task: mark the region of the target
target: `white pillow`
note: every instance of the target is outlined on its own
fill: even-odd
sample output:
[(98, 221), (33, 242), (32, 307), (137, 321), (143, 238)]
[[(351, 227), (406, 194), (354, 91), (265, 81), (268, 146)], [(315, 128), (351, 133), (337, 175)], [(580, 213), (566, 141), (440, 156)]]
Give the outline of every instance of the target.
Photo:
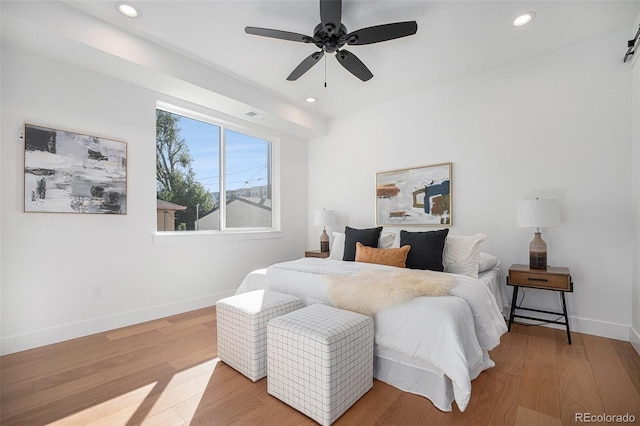
[(345, 233), (333, 232), (334, 240), (331, 247), (329, 258), (337, 260), (343, 260), (344, 253), (345, 239)]
[[(329, 258), (337, 260), (343, 260), (344, 253), (345, 237), (345, 233), (333, 232), (334, 241), (331, 247)], [(379, 239), (379, 243), (378, 248), (385, 249), (391, 248), (395, 240), (396, 236), (395, 232), (382, 232)]]
[(478, 269), (479, 273), (495, 268), (499, 266), (501, 262), (498, 258), (490, 254), (483, 252), (479, 252)]
[(486, 234), (481, 233), (471, 236), (466, 236), (448, 235), (445, 242), (445, 246), (443, 256), (444, 271), (447, 272), (465, 275), (476, 278), (478, 277), (479, 256), (480, 252), (479, 246), (486, 238)]
[(396, 233), (392, 232), (382, 232), (379, 238), (379, 241), (378, 248), (383, 249), (388, 249), (392, 247), (396, 237)]

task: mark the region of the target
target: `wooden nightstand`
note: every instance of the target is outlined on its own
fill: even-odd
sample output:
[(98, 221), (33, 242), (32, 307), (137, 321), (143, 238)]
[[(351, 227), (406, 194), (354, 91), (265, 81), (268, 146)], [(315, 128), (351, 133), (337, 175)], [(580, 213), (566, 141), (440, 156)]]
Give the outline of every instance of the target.
[[(567, 333), (568, 343), (571, 344), (571, 338), (565, 296), (565, 292), (573, 292), (573, 284), (568, 268), (560, 267), (549, 267), (546, 269), (531, 269), (528, 265), (514, 264), (509, 269), (507, 280), (507, 284), (514, 287), (508, 327), (509, 332), (514, 318), (520, 318), (544, 321), (550, 323), (565, 325)], [(557, 312), (516, 306), (519, 287), (534, 288), (561, 292), (561, 296), (562, 312)], [(528, 316), (518, 315), (515, 313), (516, 309), (564, 316), (564, 322), (557, 320), (545, 320)]]
[(306, 251), (305, 252), (305, 257), (325, 258), (328, 258), (330, 254), (329, 252), (322, 252), (319, 250), (308, 250)]

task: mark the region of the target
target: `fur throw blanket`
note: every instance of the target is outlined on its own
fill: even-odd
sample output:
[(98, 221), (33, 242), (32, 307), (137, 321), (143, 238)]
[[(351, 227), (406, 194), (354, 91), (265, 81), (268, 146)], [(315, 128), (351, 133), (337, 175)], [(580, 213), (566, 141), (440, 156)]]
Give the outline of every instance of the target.
[(323, 277), (327, 291), (334, 305), (338, 308), (352, 311), (371, 316), (380, 310), (402, 304), (416, 297), (425, 296), (447, 296), (450, 290), (456, 283), (455, 277), (441, 272), (405, 269), (401, 271), (390, 271), (372, 270), (362, 271), (354, 275), (327, 275)]

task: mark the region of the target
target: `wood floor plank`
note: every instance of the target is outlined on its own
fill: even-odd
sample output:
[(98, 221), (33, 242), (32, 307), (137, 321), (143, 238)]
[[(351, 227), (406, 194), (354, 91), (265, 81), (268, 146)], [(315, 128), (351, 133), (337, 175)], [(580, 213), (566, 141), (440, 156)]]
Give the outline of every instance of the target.
[(195, 323), (204, 323), (209, 322), (216, 319), (216, 311), (215, 306), (213, 306), (175, 315), (173, 315), (163, 319), (173, 324), (179, 324), (184, 322)]
[(399, 395), (393, 391), (392, 387), (386, 383), (374, 380), (375, 386), (370, 390), (349, 410), (340, 418), (336, 424), (352, 425), (357, 424), (365, 424), (367, 419), (373, 417), (380, 417), (395, 402)]
[[(2, 382), (3, 386), (19, 381), (30, 380), (44, 377), (73, 368), (78, 367), (79, 363), (92, 362), (92, 355), (97, 354), (96, 358), (101, 358), (109, 343), (105, 336), (98, 336), (94, 335), (85, 337), (86, 343), (82, 344), (82, 339), (76, 339), (69, 341), (4, 356), (1, 363), (2, 373)], [(19, 362), (21, 356), (23, 356), (23, 362)]]
[(180, 426), (187, 425), (186, 421), (172, 408), (170, 408), (161, 412), (144, 419), (142, 422), (141, 422), (134, 425), (149, 426)]
[(69, 396), (74, 396), (86, 390), (92, 389), (105, 383), (104, 377), (99, 373), (83, 377), (73, 381), (35, 393), (29, 395), (18, 399), (9, 404), (4, 404), (1, 415), (3, 425), (6, 418), (9, 418), (34, 411), (40, 407), (52, 404), (59, 400)]
[(539, 412), (522, 406), (518, 406), (515, 423), (516, 426), (562, 426), (561, 419), (551, 416)]
[(556, 344), (557, 355), (562, 356), (588, 361), (588, 358), (586, 354), (586, 350), (584, 346), (583, 334), (579, 333), (572, 333), (572, 344), (570, 345), (564, 340)]
[(258, 409), (263, 407), (263, 403), (258, 399), (250, 395), (246, 395), (244, 385), (248, 384), (244, 381), (227, 380), (223, 386), (208, 386), (192, 419), (190, 420), (190, 424), (195, 425), (209, 425), (213, 424), (228, 425), (238, 422), (246, 415)]
[(126, 337), (134, 336), (148, 331), (154, 330), (158, 330), (172, 325), (169, 321), (165, 320), (158, 320), (156, 321), (152, 321), (141, 324), (123, 328), (113, 332), (107, 333), (106, 336), (111, 341), (120, 339)]
[[(281, 402), (267, 393), (266, 379), (263, 379), (256, 383), (256, 388), (260, 387), (262, 391), (260, 395), (254, 395), (259, 402), (254, 408), (248, 411), (239, 419), (232, 424), (242, 425), (287, 426), (303, 426), (307, 425), (312, 426), (318, 425), (313, 420), (287, 405)], [(333, 424), (338, 426), (342, 425), (359, 424), (355, 423), (343, 422), (343, 416)]]
[(143, 423), (146, 418), (155, 416), (203, 392), (209, 382), (212, 373), (217, 362), (211, 361), (183, 371), (176, 373), (163, 382), (156, 382), (147, 396), (142, 399), (130, 399), (128, 405), (120, 405), (118, 409), (112, 405), (108, 414), (101, 415), (97, 422), (104, 424), (124, 424), (121, 420), (126, 418), (126, 423), (134, 424)]
[(0, 382), (0, 400), (5, 401), (11, 401), (33, 394), (33, 385), (32, 381), (28, 380), (23, 380), (23, 381), (5, 384)]
[[(315, 422), (267, 393), (267, 378), (254, 383), (217, 358), (215, 307), (211, 307), (123, 329), (10, 355), (0, 358), (0, 421), (1, 425), (89, 424), (110, 425), (198, 425), (315, 425)], [(375, 379), (373, 388), (366, 394), (337, 421), (335, 425), (413, 425), (432, 424), (440, 426), (499, 425), (545, 425), (574, 424), (575, 412), (618, 414), (632, 413), (640, 419), (636, 409), (640, 407), (640, 358), (628, 343), (573, 333), (573, 345), (567, 345), (565, 331), (541, 327), (529, 327), (515, 324), (511, 332), (502, 336), (500, 345), (489, 354), (496, 364), (473, 381), (471, 399), (465, 412), (460, 412), (454, 402), (453, 412), (441, 412), (426, 398), (403, 392)]]
[[(122, 405), (126, 406), (130, 405), (130, 400), (142, 397), (152, 391), (155, 383), (167, 380), (175, 374), (176, 370), (166, 364), (151, 367), (137, 372), (116, 382), (105, 382), (91, 387), (71, 389), (54, 400), (43, 403), (39, 403), (33, 408), (2, 420), (2, 425), (21, 424), (46, 424), (77, 416), (84, 416), (91, 418), (107, 415)], [(83, 421), (75, 424), (84, 424), (90, 421)], [(39, 394), (33, 397), (38, 398)]]
[(618, 340), (610, 340), (629, 377), (639, 394), (640, 394), (640, 355), (636, 352), (631, 343)]
[(187, 368), (215, 359), (217, 356), (217, 345), (213, 344), (211, 344), (199, 349), (194, 349), (188, 352), (179, 354), (172, 356), (169, 362), (172, 366), (178, 370), (181, 370)]
[(191, 323), (189, 322), (183, 322), (162, 328), (157, 330), (166, 335), (179, 335), (183, 336), (187, 333), (195, 333), (208, 332), (211, 328), (198, 322)]
[(564, 426), (576, 423), (576, 413), (603, 413), (603, 407), (597, 390), (597, 386), (589, 362), (581, 359), (575, 359), (569, 356), (560, 355), (557, 359), (556, 370), (559, 392), (559, 400), (561, 413), (560, 417)]
[(490, 414), (484, 425), (513, 424), (515, 420), (517, 407), (517, 391), (521, 379), (519, 377), (497, 371), (489, 370), (486, 380), (487, 383), (479, 394), (474, 394), (475, 389), (472, 389), (472, 398), (468, 412), (469, 417), (475, 414), (484, 419), (487, 414)]
[(432, 422), (428, 415), (432, 414), (436, 415), (442, 413), (437, 409), (426, 399), (414, 394), (406, 393), (402, 393), (396, 398), (394, 402), (379, 418), (374, 424), (379, 426), (388, 425), (408, 425), (431, 424), (444, 424), (440, 422)]
[(527, 408), (536, 412), (555, 418), (560, 418), (559, 397), (559, 392), (555, 366), (543, 362), (531, 360), (526, 360), (525, 365), (524, 372), (521, 383), (518, 389), (518, 406)]
[(185, 422), (190, 423), (197, 411), (204, 394), (204, 390), (203, 392), (197, 394), (188, 399), (177, 404), (173, 407), (175, 411), (179, 414), (181, 418), (185, 420)]
[(84, 337), (44, 346), (20, 352), (2, 356), (1, 360), (2, 364), (2, 370), (6, 373), (11, 372), (11, 367), (16, 366), (21, 369), (26, 367), (40, 364), (43, 356), (54, 358), (61, 358), (74, 359), (79, 351), (81, 352), (87, 348), (96, 348), (108, 345), (109, 341), (104, 334), (96, 334)]
[(604, 412), (611, 415), (622, 415), (629, 413), (640, 419), (640, 396), (617, 353), (612, 344), (612, 340), (596, 336), (584, 335), (583, 337), (586, 350), (591, 366), (600, 398), (603, 406)]
[(521, 377), (524, 370), (524, 365), (527, 358), (527, 347), (529, 336), (520, 334), (513, 327), (512, 332), (504, 334), (501, 338), (501, 344), (491, 351), (490, 355), (496, 364), (493, 370)]
[(554, 365), (556, 361), (556, 355), (557, 351), (556, 346), (556, 340), (553, 336), (545, 337), (540, 337), (532, 335), (528, 337), (527, 346), (527, 360), (535, 361)]

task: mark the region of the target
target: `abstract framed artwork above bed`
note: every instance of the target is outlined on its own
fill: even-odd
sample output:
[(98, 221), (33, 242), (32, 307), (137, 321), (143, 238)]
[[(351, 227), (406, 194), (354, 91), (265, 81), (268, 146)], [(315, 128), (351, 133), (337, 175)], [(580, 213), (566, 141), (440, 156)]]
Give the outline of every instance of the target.
[(452, 162), (437, 164), (376, 173), (376, 224), (384, 226), (399, 225), (452, 226), (452, 185)]

